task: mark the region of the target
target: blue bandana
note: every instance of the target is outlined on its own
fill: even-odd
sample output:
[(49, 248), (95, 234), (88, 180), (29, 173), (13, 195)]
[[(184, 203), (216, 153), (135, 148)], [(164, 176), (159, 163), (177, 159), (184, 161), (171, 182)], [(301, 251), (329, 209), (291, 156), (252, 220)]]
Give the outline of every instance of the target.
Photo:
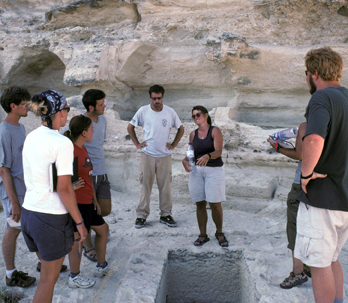
[(53, 90), (47, 90), (38, 95), (34, 95), (32, 99), (34, 101), (44, 101), (44, 106), (48, 107), (47, 108), (47, 112), (45, 114), (41, 112), (41, 116), (43, 117), (47, 117), (53, 115), (62, 110), (67, 102), (65, 97), (60, 93)]

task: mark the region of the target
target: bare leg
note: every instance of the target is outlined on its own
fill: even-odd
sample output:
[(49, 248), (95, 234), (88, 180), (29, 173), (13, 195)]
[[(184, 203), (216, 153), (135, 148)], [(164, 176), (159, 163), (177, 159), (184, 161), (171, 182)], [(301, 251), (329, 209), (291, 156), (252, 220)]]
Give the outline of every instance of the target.
[(222, 207), (221, 206), (221, 202), (217, 203), (209, 203), (212, 211), (212, 217), (215, 224), (217, 233), (222, 233), (223, 215)]
[(106, 217), (104, 216), (108, 216), (111, 213), (112, 209), (111, 199), (102, 198), (98, 197), (97, 199), (101, 209), (101, 216)]
[(294, 257), (294, 251), (292, 250), (293, 267), (293, 270), (294, 274), (298, 275), (299, 274), (303, 272), (304, 268), (303, 269), (303, 264), (301, 260)]
[(91, 228), (96, 232), (95, 243), (95, 247), (97, 255), (97, 260), (98, 264), (100, 264), (106, 261), (105, 259), (107, 242), (108, 231), (109, 227), (107, 223), (104, 224), (100, 226), (92, 226)]
[(58, 279), (61, 267), (65, 257), (57, 260), (51, 261), (47, 261), (41, 260), (42, 266), (41, 264), (41, 269), (40, 278), (34, 298), (32, 303), (50, 303), (52, 302), (54, 287)]
[(343, 281), (344, 281), (342, 268), (338, 260), (334, 262), (333, 261), (331, 266), (332, 270), (335, 280), (335, 287), (336, 291), (335, 298), (339, 299), (343, 299)]
[[(334, 301), (336, 293), (336, 282), (334, 274), (332, 265), (327, 267), (321, 268), (315, 267), (311, 267), (313, 292), (316, 303), (331, 303)], [(341, 284), (338, 280), (342, 279), (342, 284), (343, 286), (343, 277), (337, 276), (337, 285)], [(335, 271), (339, 272), (337, 266), (340, 267), (339, 263), (334, 265)], [(343, 290), (342, 292), (341, 299), (343, 296)]]
[[(91, 237), (91, 229), (87, 236), (84, 242), (85, 248), (88, 249), (92, 247), (93, 247), (93, 245)], [(87, 255), (90, 255), (91, 253), (95, 253), (95, 250), (92, 250), (88, 252)]]
[(6, 270), (13, 270), (15, 267), (15, 261), (16, 241), (18, 236), (21, 231), (20, 229), (10, 228), (6, 230), (3, 239), (2, 246), (3, 254), (6, 266)]
[[(75, 274), (80, 272), (80, 267), (81, 257), (80, 255), (80, 259), (78, 255), (80, 243), (74, 242), (74, 244), (72, 248), (72, 250), (69, 254), (69, 260), (70, 272)], [(79, 236), (78, 232), (75, 232), (74, 236), (76, 240)]]
[(196, 202), (196, 213), (200, 234), (206, 234), (206, 227), (208, 219), (206, 207), (207, 203), (206, 201), (199, 201), (201, 202)]

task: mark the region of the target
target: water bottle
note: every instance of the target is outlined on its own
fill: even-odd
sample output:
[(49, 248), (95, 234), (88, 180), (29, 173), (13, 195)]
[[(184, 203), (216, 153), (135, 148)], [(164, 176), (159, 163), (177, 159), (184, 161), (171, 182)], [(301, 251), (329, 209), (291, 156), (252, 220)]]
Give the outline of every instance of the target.
[(298, 131), (296, 127), (292, 127), (294, 128), (289, 128), (273, 134), (272, 136), (278, 139), (283, 140), (287, 140), (293, 138), (295, 138), (297, 135)]
[(189, 167), (191, 171), (195, 171), (195, 158), (194, 149), (192, 145), (190, 144), (192, 143), (188, 143), (187, 152), (186, 154), (187, 156), (188, 161), (191, 166)]

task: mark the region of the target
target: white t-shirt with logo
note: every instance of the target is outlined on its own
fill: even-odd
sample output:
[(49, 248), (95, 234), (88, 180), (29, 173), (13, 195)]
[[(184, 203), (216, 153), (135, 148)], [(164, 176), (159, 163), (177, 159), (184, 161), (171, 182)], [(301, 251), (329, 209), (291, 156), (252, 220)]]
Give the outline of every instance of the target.
[(178, 129), (182, 124), (178, 116), (174, 110), (170, 107), (163, 105), (162, 111), (158, 112), (151, 109), (151, 105), (145, 105), (140, 108), (136, 113), (132, 119), (130, 123), (136, 127), (141, 126), (143, 127), (143, 139), (148, 145), (140, 150), (149, 156), (156, 157), (162, 157), (166, 156), (171, 155), (171, 151), (167, 149), (166, 144), (169, 140), (171, 128), (174, 127)]
[(56, 162), (57, 176), (66, 175), (73, 175), (73, 144), (67, 137), (60, 135), (58, 131), (44, 126), (41, 126), (30, 133), (26, 138), (23, 149), (23, 163), (24, 179), (27, 190), (25, 196), (23, 206), (25, 209), (37, 212), (53, 214), (64, 214), (68, 213), (57, 192), (52, 192), (50, 188), (50, 165)]

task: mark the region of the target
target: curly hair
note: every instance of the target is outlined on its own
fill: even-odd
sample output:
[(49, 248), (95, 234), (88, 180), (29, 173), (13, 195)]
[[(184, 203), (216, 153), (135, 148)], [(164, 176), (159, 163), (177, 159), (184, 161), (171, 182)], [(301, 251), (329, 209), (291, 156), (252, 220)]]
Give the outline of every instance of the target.
[(312, 49), (306, 54), (305, 59), (305, 64), (307, 69), (311, 74), (315, 74), (315, 71), (317, 71), (320, 77), (325, 81), (340, 81), (342, 77), (343, 61), (341, 55), (334, 51), (329, 47), (324, 47), (316, 49)]

